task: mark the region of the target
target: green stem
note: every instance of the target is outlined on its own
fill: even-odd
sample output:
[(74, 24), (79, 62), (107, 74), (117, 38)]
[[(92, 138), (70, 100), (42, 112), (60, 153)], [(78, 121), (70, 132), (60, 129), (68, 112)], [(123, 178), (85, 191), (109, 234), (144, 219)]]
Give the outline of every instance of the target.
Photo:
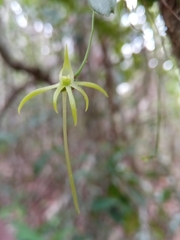
[(91, 45), (92, 41), (92, 39), (94, 31), (94, 16), (95, 14), (93, 10), (92, 15), (92, 19), (91, 30), (90, 37), (88, 45), (84, 59), (81, 65), (78, 70), (75, 74), (74, 77), (77, 78), (81, 72), (87, 60), (87, 59)]
[(75, 207), (78, 213), (80, 213), (80, 211), (77, 196), (74, 180), (72, 172), (71, 164), (70, 160), (68, 147), (67, 132), (67, 114), (66, 110), (67, 104), (66, 105), (67, 100), (66, 96), (66, 92), (65, 90), (62, 94), (63, 100), (63, 130), (64, 146), (65, 152), (66, 162), (68, 173), (69, 180), (72, 194), (74, 202)]

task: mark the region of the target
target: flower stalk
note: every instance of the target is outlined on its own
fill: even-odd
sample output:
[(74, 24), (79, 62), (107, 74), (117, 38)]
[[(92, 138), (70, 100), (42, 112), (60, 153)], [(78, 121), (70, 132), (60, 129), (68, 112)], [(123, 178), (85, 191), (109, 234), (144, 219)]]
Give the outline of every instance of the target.
[(62, 94), (62, 98), (63, 112), (63, 134), (64, 144), (65, 154), (66, 162), (68, 173), (69, 180), (72, 194), (75, 207), (77, 212), (80, 213), (80, 211), (78, 201), (75, 185), (72, 171), (70, 159), (69, 154), (68, 144), (67, 131), (67, 109), (66, 111), (67, 105), (67, 101), (66, 92), (65, 90)]

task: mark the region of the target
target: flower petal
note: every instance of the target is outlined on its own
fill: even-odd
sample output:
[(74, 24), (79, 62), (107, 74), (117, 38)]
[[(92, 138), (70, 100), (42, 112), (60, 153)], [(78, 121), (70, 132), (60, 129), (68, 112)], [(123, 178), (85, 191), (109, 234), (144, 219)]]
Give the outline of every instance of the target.
[(28, 94), (23, 98), (18, 107), (18, 113), (20, 114), (21, 109), (26, 102), (29, 101), (29, 100), (37, 95), (47, 91), (55, 88), (58, 87), (59, 83), (57, 84), (56, 84), (45, 87), (40, 88), (33, 91)]
[(81, 87), (77, 86), (76, 82), (75, 82), (71, 84), (71, 86), (80, 92), (83, 96), (85, 100), (86, 104), (85, 112), (86, 111), (87, 111), (89, 105), (89, 101), (88, 97), (86, 93)]
[(69, 58), (68, 49), (67, 44), (64, 50), (64, 61), (62, 70), (60, 72), (59, 79), (60, 77), (60, 81), (61, 83), (62, 79), (63, 76), (68, 77), (71, 79), (71, 82), (75, 81), (74, 80), (74, 75), (71, 65)]
[(73, 95), (72, 90), (70, 86), (67, 86), (66, 89), (68, 94), (70, 105), (73, 118), (74, 122), (74, 125), (77, 125), (77, 114), (76, 103)]
[(64, 86), (63, 87), (60, 83), (59, 85), (55, 92), (54, 91), (53, 100), (53, 106), (56, 113), (58, 113), (57, 104), (57, 99), (61, 91), (63, 90)]
[(83, 86), (92, 88), (97, 90), (104, 94), (107, 98), (108, 96), (108, 95), (104, 89), (98, 85), (94, 83), (89, 82), (85, 82), (77, 81), (75, 83), (80, 86)]

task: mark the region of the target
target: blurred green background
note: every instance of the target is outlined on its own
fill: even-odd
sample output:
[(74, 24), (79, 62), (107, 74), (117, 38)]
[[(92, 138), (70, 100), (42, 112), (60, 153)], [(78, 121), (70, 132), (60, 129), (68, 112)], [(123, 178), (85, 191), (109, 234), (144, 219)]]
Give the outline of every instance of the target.
[(126, 240), (180, 240), (180, 192), (179, 179), (180, 173), (179, 164), (180, 148), (180, 116), (179, 73), (175, 61), (172, 56), (170, 43), (166, 35), (166, 28), (159, 12), (157, 3), (151, 0), (146, 7), (136, 1), (118, 1), (115, 13), (108, 18), (95, 14), (95, 33), (88, 61), (78, 80), (94, 82), (105, 88), (110, 98), (106, 98), (99, 92), (87, 88), (90, 104), (88, 112), (84, 112), (84, 99), (80, 94), (75, 93), (78, 109), (78, 125), (74, 128), (70, 110), (68, 121), (69, 147), (81, 211), (80, 216), (76, 213), (71, 195), (65, 162), (62, 134), (61, 98), (59, 98), (59, 115), (55, 113), (52, 106), (53, 91), (49, 91), (31, 100), (22, 110), (21, 115), (17, 115), (17, 107), (22, 98), (33, 89), (57, 82), (59, 73), (63, 62), (63, 49), (66, 43), (69, 47), (71, 62), (75, 72), (82, 62), (88, 42), (91, 26), (91, 10), (87, 1), (59, 0), (15, 0), (0, 1), (0, 219), (7, 224), (17, 240)]

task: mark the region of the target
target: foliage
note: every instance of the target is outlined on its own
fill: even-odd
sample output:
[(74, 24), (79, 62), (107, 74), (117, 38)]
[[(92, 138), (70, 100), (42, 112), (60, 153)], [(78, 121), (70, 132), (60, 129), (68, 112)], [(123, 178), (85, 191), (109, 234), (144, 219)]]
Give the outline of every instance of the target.
[(100, 14), (109, 16), (111, 14), (109, 13), (114, 13), (115, 8), (116, 4), (117, 1), (115, 0), (101, 0), (97, 1), (93, 0), (88, 0), (90, 5), (93, 9), (95, 11)]
[[(88, 44), (91, 28), (91, 11), (88, 1), (57, 0), (37, 1), (20, 0), (1, 3), (0, 35), (1, 128), (0, 133), (0, 217), (13, 227), (18, 240), (25, 239), (73, 239), (100, 240), (131, 239), (146, 240), (172, 239), (178, 236), (179, 220), (179, 188), (178, 184), (179, 172), (179, 85), (179, 74), (175, 60), (171, 54), (171, 47), (165, 32), (166, 28), (159, 12), (157, 1), (138, 1), (137, 6), (131, 6), (132, 2), (122, 0), (116, 3), (115, 13), (108, 17), (95, 14), (95, 32), (89, 56), (78, 80), (96, 83), (103, 87), (108, 94), (108, 98), (87, 89), (90, 102), (88, 112), (84, 114), (84, 96), (73, 90), (78, 108), (79, 124), (74, 129), (71, 117), (67, 118), (71, 159), (82, 214), (77, 215), (73, 206), (66, 174), (62, 134), (63, 119), (52, 110), (52, 94), (47, 92), (29, 102), (25, 111), (19, 117), (17, 107), (23, 96), (34, 89), (58, 82), (60, 66), (63, 66), (63, 53), (65, 45), (68, 44), (69, 56), (75, 72), (83, 61)], [(2, 55), (2, 49), (8, 52), (8, 56)]]

